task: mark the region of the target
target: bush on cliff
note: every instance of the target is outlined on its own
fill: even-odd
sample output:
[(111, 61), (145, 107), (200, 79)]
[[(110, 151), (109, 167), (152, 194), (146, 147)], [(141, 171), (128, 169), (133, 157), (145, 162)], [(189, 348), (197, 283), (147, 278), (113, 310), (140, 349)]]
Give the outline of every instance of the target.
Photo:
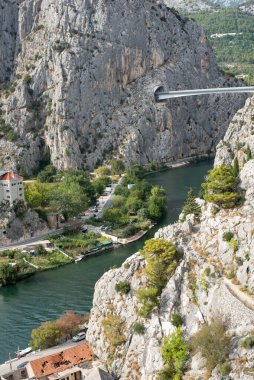
[(146, 259), (147, 265), (144, 271), (148, 281), (148, 287), (140, 289), (136, 292), (138, 300), (141, 305), (139, 313), (142, 317), (147, 317), (154, 307), (159, 305), (159, 298), (164, 287), (176, 268), (181, 257), (172, 243), (162, 239), (151, 239), (146, 241), (141, 253), (144, 257)]
[(188, 360), (189, 350), (188, 345), (184, 342), (183, 335), (182, 327), (178, 327), (174, 333), (164, 339), (162, 346), (162, 356), (164, 360), (165, 364), (165, 368), (159, 372), (157, 379), (160, 380), (172, 379), (173, 380), (180, 380), (185, 372), (187, 360)]
[(204, 189), (204, 199), (209, 202), (213, 203), (222, 208), (231, 208), (235, 207), (241, 198), (240, 194), (237, 192), (237, 188), (238, 180), (231, 166), (227, 166), (223, 164), (223, 165), (216, 167), (209, 172), (205, 183), (202, 184), (202, 188)]
[(226, 334), (226, 324), (219, 320), (215, 320), (208, 324), (204, 324), (201, 328), (191, 339), (191, 346), (194, 353), (200, 352), (206, 360), (206, 368), (210, 371), (218, 365), (223, 364), (226, 360), (229, 354), (230, 350), (230, 338)]
[(123, 320), (119, 316), (112, 312), (112, 313), (107, 314), (107, 315), (102, 321), (102, 325), (104, 332), (105, 335), (109, 343), (115, 347), (116, 347), (125, 343), (126, 339), (125, 334), (124, 336), (125, 325)]

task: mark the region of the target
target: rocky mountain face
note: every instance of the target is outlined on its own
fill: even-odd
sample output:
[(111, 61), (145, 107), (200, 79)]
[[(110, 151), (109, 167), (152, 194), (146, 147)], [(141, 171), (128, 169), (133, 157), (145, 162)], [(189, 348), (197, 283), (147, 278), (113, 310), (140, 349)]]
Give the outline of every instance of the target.
[(223, 163), (228, 165), (232, 165), (236, 156), (238, 160), (241, 167), (246, 163), (246, 149), (249, 144), (250, 150), (254, 152), (254, 96), (248, 98), (244, 107), (237, 112), (232, 121), (229, 128), (226, 133), (224, 137), (220, 142), (217, 147), (217, 151), (215, 161), (215, 165), (219, 165)]
[(209, 0), (210, 3), (218, 4), (226, 7), (230, 7), (238, 5), (244, 3), (244, 0)]
[(165, 0), (163, 1), (167, 6), (172, 7), (176, 8), (174, 9), (183, 10), (189, 12), (205, 11), (209, 11), (213, 10), (213, 5), (203, 0)]
[(252, 1), (246, 1), (248, 2), (244, 3), (241, 5), (239, 7), (240, 10), (251, 14), (254, 14), (254, 1), (250, 0)]
[(0, 79), (1, 83), (0, 104), (0, 167), (23, 169), (29, 175), (43, 161), (50, 159), (56, 167), (60, 169), (93, 167), (106, 157), (121, 156), (127, 164), (174, 161), (180, 158), (213, 153), (216, 145), (223, 136), (234, 113), (242, 106), (245, 99), (245, 95), (223, 95), (173, 100), (163, 103), (154, 103), (154, 89), (162, 85), (166, 90), (173, 89), (215, 87), (240, 85), (231, 78), (225, 79), (217, 67), (214, 56), (202, 29), (193, 22), (183, 18), (164, 4), (147, 0), (114, 1), (102, 0), (56, 0), (0, 0), (2, 32), (0, 36)]
[[(174, 243), (178, 251), (183, 254), (183, 259), (161, 294), (160, 306), (145, 320), (138, 315), (139, 305), (135, 292), (147, 282), (144, 272), (145, 260), (139, 253), (131, 256), (120, 268), (108, 271), (96, 284), (93, 304), (87, 337), (99, 359), (108, 366), (108, 370), (118, 379), (125, 380), (155, 380), (159, 370), (164, 366), (161, 350), (162, 340), (176, 330), (171, 321), (173, 313), (182, 315), (184, 333), (186, 341), (200, 328), (204, 322), (209, 322), (214, 318), (220, 318), (227, 322), (227, 333), (230, 338), (229, 370), (227, 379), (251, 380), (253, 377), (254, 349), (247, 349), (242, 346), (243, 340), (253, 333), (254, 312), (254, 233), (253, 229), (254, 217), (254, 158), (245, 163), (243, 162), (239, 176), (239, 189), (246, 198), (240, 207), (228, 210), (219, 209), (203, 200), (198, 200), (202, 210), (200, 221), (190, 214), (183, 223), (179, 222), (159, 230), (156, 234), (155, 238), (163, 238)], [(253, 98), (249, 98), (244, 108), (235, 116), (223, 141), (219, 144), (215, 164), (231, 163), (234, 155), (242, 157), (247, 143), (254, 149), (251, 113), (254, 113)], [(216, 367), (212, 372), (207, 371), (206, 362), (199, 354), (192, 354), (189, 361), (188, 370), (184, 376), (184, 380), (201, 379), (219, 380), (224, 378)], [(108, 315), (115, 315), (121, 321), (124, 338), (118, 346), (111, 345), (105, 333), (103, 322)], [(122, 281), (130, 282), (130, 291), (125, 295), (120, 295), (115, 289), (115, 285)], [(143, 334), (139, 335), (132, 330), (135, 322), (142, 322), (144, 326)], [(223, 238), (223, 234), (229, 231), (233, 235), (234, 244), (230, 244)]]
[(46, 222), (39, 218), (38, 214), (34, 211), (30, 209), (22, 202), (15, 203), (13, 206), (10, 206), (9, 202), (1, 202), (0, 215), (0, 246), (10, 243), (13, 241), (23, 240), (44, 232), (47, 233), (48, 229)]

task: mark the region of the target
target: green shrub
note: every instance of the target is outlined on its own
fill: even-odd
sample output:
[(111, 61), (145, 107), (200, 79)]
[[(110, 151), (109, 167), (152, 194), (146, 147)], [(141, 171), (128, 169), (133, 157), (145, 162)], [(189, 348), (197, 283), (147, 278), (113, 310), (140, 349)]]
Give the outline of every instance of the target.
[(150, 288), (143, 288), (136, 291), (136, 295), (138, 299), (138, 301), (141, 305), (141, 307), (139, 310), (138, 314), (143, 317), (147, 318), (154, 308), (159, 305), (159, 296), (158, 289), (153, 287), (148, 287)]
[(228, 232), (223, 233), (223, 238), (222, 236), (223, 240), (224, 241), (225, 241), (229, 242), (233, 237), (234, 236), (232, 232), (230, 231), (226, 231)]
[[(189, 353), (188, 345), (184, 342), (183, 335), (182, 327), (178, 327), (175, 332), (168, 337), (164, 339), (162, 346), (162, 356), (164, 360), (165, 364), (165, 369), (161, 371), (158, 376), (158, 379), (162, 380), (163, 379), (172, 379), (176, 380), (181, 379), (185, 371)], [(168, 377), (165, 376), (168, 375)]]
[(115, 347), (123, 344), (126, 340), (124, 333), (125, 327), (124, 321), (117, 315), (113, 313), (109, 313), (102, 321), (102, 325), (104, 332), (105, 335), (109, 343)]
[(234, 250), (232, 251), (236, 252), (238, 248), (238, 242), (234, 239), (233, 238), (229, 241), (228, 242), (228, 248)]
[(231, 367), (230, 363), (226, 362), (222, 364), (219, 368), (219, 370), (222, 376), (226, 376), (229, 375), (230, 371), (231, 373)]
[(250, 336), (250, 337), (245, 338), (242, 343), (242, 346), (246, 349), (250, 349), (254, 347), (254, 336)]
[(28, 85), (32, 83), (32, 79), (30, 75), (28, 74), (26, 74), (23, 79), (23, 83), (27, 84)]
[(143, 323), (137, 322), (133, 324), (133, 330), (135, 334), (142, 335), (144, 333), (145, 329), (145, 327)]
[(182, 324), (183, 323), (182, 318), (180, 314), (172, 314), (171, 318), (171, 322), (173, 326), (178, 327), (180, 327)]
[(192, 349), (195, 353), (199, 351), (206, 360), (207, 369), (211, 371), (215, 367), (224, 363), (228, 356), (230, 351), (230, 338), (226, 334), (226, 324), (220, 320), (216, 320), (211, 322), (210, 324), (204, 324), (201, 328), (191, 339), (191, 343)]
[(130, 285), (131, 284), (127, 281), (122, 281), (118, 283), (115, 286), (115, 290), (119, 293), (123, 295), (124, 294), (130, 293), (129, 292), (131, 288)]
[(236, 256), (235, 259), (236, 263), (240, 266), (243, 265), (243, 259), (240, 257)]

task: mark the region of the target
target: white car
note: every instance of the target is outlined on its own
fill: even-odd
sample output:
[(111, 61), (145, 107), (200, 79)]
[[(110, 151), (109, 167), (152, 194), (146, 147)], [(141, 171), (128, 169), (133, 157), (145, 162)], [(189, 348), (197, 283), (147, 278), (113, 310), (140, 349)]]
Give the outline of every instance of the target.
[(80, 332), (82, 333), (79, 333), (72, 338), (73, 343), (74, 342), (77, 342), (82, 340), (86, 338), (86, 333), (84, 332)]

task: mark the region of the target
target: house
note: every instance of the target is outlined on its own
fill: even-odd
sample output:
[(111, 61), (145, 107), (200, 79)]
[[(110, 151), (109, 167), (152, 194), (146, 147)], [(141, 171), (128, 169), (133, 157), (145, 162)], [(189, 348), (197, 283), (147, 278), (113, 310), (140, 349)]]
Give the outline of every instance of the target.
[(12, 204), (13, 204), (15, 200), (23, 200), (24, 202), (24, 196), (23, 177), (20, 176), (16, 173), (12, 171), (4, 170), (0, 170), (0, 203), (3, 201), (9, 201), (11, 205)]
[(26, 369), (28, 374), (28, 378), (35, 378), (39, 380), (82, 380), (82, 369), (78, 366), (85, 362), (91, 361), (93, 358), (93, 353), (91, 348), (87, 343), (83, 343), (50, 355), (33, 360), (32, 360), (26, 365)]

